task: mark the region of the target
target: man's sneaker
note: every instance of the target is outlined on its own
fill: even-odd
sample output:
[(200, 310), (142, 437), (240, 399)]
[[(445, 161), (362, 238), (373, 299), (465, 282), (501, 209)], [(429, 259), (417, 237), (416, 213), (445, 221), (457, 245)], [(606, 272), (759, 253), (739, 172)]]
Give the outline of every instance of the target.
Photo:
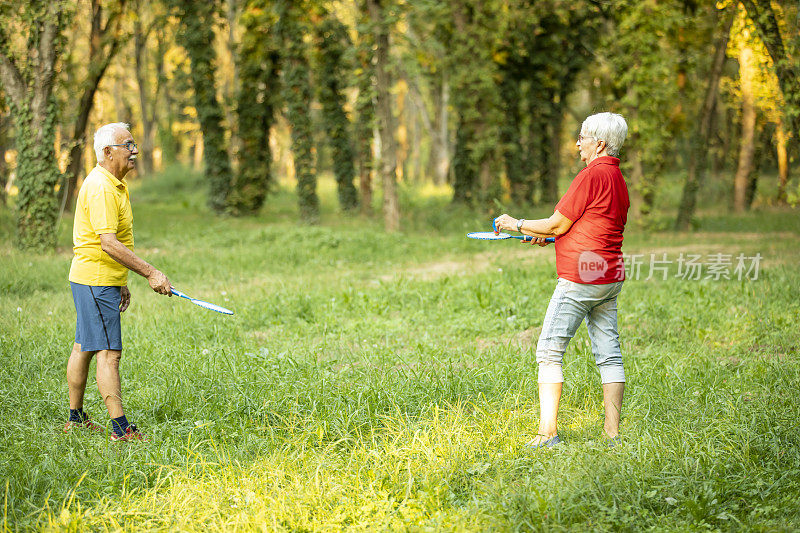
[(87, 417), (83, 422), (77, 421), (68, 421), (65, 425), (63, 431), (66, 433), (68, 433), (75, 429), (87, 429), (93, 432), (102, 432), (106, 431), (104, 427), (94, 422)]
[(123, 442), (132, 441), (136, 441), (149, 442), (149, 439), (145, 435), (141, 433), (135, 425), (131, 424), (126, 429), (125, 433), (121, 436), (112, 431), (110, 438), (111, 441), (119, 441)]

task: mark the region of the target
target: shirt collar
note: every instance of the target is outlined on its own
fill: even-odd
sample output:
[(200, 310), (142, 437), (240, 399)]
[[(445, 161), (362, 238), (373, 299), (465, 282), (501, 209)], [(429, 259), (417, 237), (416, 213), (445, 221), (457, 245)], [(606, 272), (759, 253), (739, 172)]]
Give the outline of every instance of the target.
[(586, 168), (590, 168), (596, 165), (603, 164), (608, 164), (616, 166), (619, 166), (620, 159), (612, 156), (602, 156), (595, 159), (588, 164)]
[(119, 180), (115, 176), (102, 166), (98, 164), (95, 168), (102, 174), (106, 177), (117, 187), (127, 188), (127, 183), (125, 179)]

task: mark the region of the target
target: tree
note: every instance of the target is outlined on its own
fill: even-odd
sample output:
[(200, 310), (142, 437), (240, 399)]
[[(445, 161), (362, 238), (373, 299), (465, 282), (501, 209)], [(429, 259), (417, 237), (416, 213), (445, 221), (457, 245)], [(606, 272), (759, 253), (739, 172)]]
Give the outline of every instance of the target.
[(282, 0), (279, 5), (279, 28), (283, 50), (281, 61), (283, 81), (283, 95), (287, 110), (287, 118), (291, 127), (292, 151), (297, 182), (298, 199), (300, 215), (307, 223), (314, 224), (319, 223), (319, 201), (316, 190), (317, 182), (315, 170), (313, 132), (311, 117), (312, 95), (307, 47), (302, 35), (309, 33), (303, 22), (303, 16), (307, 7), (304, 2), (297, 2)]
[[(66, 5), (61, 1), (28, 0), (27, 2), (6, 2), (0, 12), (0, 77), (15, 123), (17, 158), (16, 181), (19, 191), (16, 203), (17, 229), (17, 245), (23, 249), (49, 250), (54, 248), (56, 240), (55, 230), (58, 213), (56, 186), (61, 178), (54, 154), (56, 112), (53, 90), (56, 62), (59, 56)], [(14, 34), (9, 35), (8, 29), (15, 29)]]
[(686, 178), (675, 224), (675, 229), (679, 231), (688, 230), (695, 212), (697, 195), (701, 184), (705, 182), (705, 176), (707, 172), (707, 156), (711, 134), (712, 119), (716, 108), (719, 89), (719, 83), (725, 59), (730, 34), (736, 11), (734, 6), (729, 6), (723, 18), (722, 28), (717, 37), (713, 58), (707, 82), (705, 94), (694, 141), (689, 156)]
[(91, 0), (91, 26), (89, 40), (87, 66), (85, 78), (79, 81), (76, 92), (80, 95), (72, 127), (69, 156), (69, 163), (67, 169), (67, 187), (64, 200), (71, 209), (76, 197), (78, 180), (84, 169), (83, 155), (85, 148), (87, 125), (98, 87), (111, 62), (118, 51), (122, 38), (120, 27), (122, 18), (126, 5), (126, 0), (121, 0), (113, 5), (106, 16), (102, 4), (97, 0)]
[(355, 75), (358, 91), (355, 106), (356, 115), (354, 128), (355, 150), (358, 164), (359, 186), (362, 214), (369, 215), (372, 211), (372, 184), (373, 154), (372, 145), (374, 137), (375, 121), (375, 100), (374, 59), (373, 50), (374, 38), (369, 21), (369, 16), (362, 13), (358, 25), (358, 40), (356, 46), (356, 63)]
[(398, 231), (400, 224), (400, 215), (398, 198), (396, 169), (397, 165), (395, 127), (391, 101), (391, 95), (392, 79), (389, 70), (389, 61), (388, 0), (366, 0), (367, 7), (374, 30), (375, 40), (375, 69), (377, 113), (381, 143), (380, 169), (383, 187), (383, 212), (385, 229), (390, 232)]
[(194, 92), (194, 102), (203, 135), (205, 170), (205, 175), (210, 187), (209, 196), (209, 206), (217, 213), (225, 213), (232, 177), (232, 171), (227, 149), (222, 107), (217, 97), (215, 79), (215, 50), (213, 46), (218, 0), (199, 2), (188, 0), (169, 0), (179, 21), (178, 42), (186, 51), (191, 61), (190, 75)]
[[(742, 0), (748, 16), (754, 23), (760, 38), (763, 42), (774, 64), (775, 70), (787, 107), (788, 119), (795, 138), (800, 138), (800, 69), (798, 65), (798, 58), (792, 54), (783, 37), (778, 17), (772, 6), (770, 0)], [(799, 42), (797, 25), (798, 9), (796, 1), (791, 9), (787, 2), (783, 12), (787, 14), (787, 20), (782, 23), (789, 31), (794, 30), (793, 41)], [(795, 21), (792, 21), (788, 14), (790, 9), (794, 10)]]
[(231, 212), (236, 215), (255, 214), (262, 206), (274, 180), (272, 174), (272, 155), (270, 145), (270, 131), (274, 121), (274, 113), (279, 87), (279, 48), (275, 33), (278, 17), (270, 2), (263, 0), (250, 0), (244, 4), (241, 21), (244, 31), (238, 53), (239, 88), (237, 102), (240, 144), (239, 169), (231, 186), (229, 205)]
[(748, 182), (753, 168), (753, 160), (755, 145), (756, 110), (754, 89), (755, 67), (752, 48), (744, 43), (740, 48), (738, 57), (739, 63), (742, 115), (742, 133), (740, 137), (740, 144), (738, 164), (736, 174), (734, 178), (734, 209), (738, 212), (744, 211), (747, 206), (746, 198)]
[(332, 150), (334, 176), (337, 183), (339, 206), (346, 211), (354, 210), (358, 205), (358, 196), (353, 181), (355, 176), (354, 151), (350, 131), (351, 125), (344, 108), (346, 99), (344, 92), (347, 69), (344, 60), (346, 51), (351, 44), (344, 25), (330, 13), (323, 10), (315, 24), (317, 49), (317, 78), (318, 98), (322, 108), (322, 126)]
[(484, 208), (488, 208), (490, 199), (498, 196), (499, 182), (493, 178), (498, 168), (496, 153), (499, 144), (500, 102), (495, 80), (498, 76), (498, 67), (495, 58), (499, 6), (494, 2), (483, 2), (472, 0), (462, 0), (451, 3), (446, 29), (452, 39), (452, 50), (447, 66), (453, 90), (453, 105), (457, 114), (456, 146), (453, 159), (454, 177), (454, 202), (471, 204), (476, 201)]
[[(156, 11), (157, 4), (150, 3), (150, 18), (146, 18), (147, 10), (140, 0), (136, 6), (136, 13), (133, 26), (135, 75), (138, 87), (142, 134), (140, 141), (141, 148), (139, 157), (140, 166), (137, 170), (140, 175), (146, 175), (152, 173), (154, 169), (154, 161), (153, 157), (157, 119), (158, 103), (161, 90), (166, 84), (163, 65), (164, 57), (160, 52), (161, 46), (157, 46), (156, 53), (152, 54), (148, 44), (152, 35), (166, 24), (166, 17)], [(149, 66), (151, 55), (155, 60), (156, 80), (151, 85), (149, 74)], [(154, 86), (152, 95), (150, 85)]]
[(7, 143), (9, 139), (8, 132), (8, 125), (9, 119), (6, 106), (5, 99), (0, 86), (0, 207), (4, 207), (7, 201), (5, 188), (8, 180), (8, 168), (5, 161), (5, 156), (7, 149)]

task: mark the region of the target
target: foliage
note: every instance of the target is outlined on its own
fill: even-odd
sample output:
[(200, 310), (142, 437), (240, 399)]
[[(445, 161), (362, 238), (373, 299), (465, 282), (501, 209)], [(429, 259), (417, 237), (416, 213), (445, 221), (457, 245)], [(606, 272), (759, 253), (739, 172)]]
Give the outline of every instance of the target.
[[(567, 350), (560, 433), (566, 444), (550, 452), (531, 453), (522, 446), (534, 434), (537, 420), (535, 340), (555, 283), (552, 249), (470, 241), (462, 235), (482, 223), (478, 214), (451, 207), (445, 189), (427, 197), (422, 190), (408, 190), (403, 208), (410, 222), (402, 235), (383, 233), (379, 223), (337, 214), (335, 182), (319, 180), (326, 226), (297, 228), (294, 192), (278, 186), (268, 211), (252, 219), (207, 217), (202, 176), (178, 167), (151, 180), (131, 184), (138, 242), (146, 257), (194, 295), (235, 309), (234, 317), (222, 317), (182, 301), (156, 296), (141, 277), (131, 276), (132, 305), (123, 317), (123, 397), (130, 419), (153, 439), (149, 445), (109, 443), (105, 435), (60, 432), (67, 414), (66, 362), (74, 330), (74, 309), (64, 277), (70, 257), (16, 252), (7, 239), (14, 222), (0, 209), (0, 317), (0, 478), (3, 490), (3, 526), (10, 530), (325, 530), (578, 531), (797, 530), (800, 526), (800, 449), (796, 421), (800, 414), (797, 316), (800, 306), (791, 288), (800, 284), (800, 221), (794, 212), (776, 209), (732, 217), (722, 204), (708, 204), (700, 214), (702, 231), (691, 235), (626, 230), (625, 251), (630, 254), (740, 253), (765, 255), (758, 281), (710, 280), (686, 281), (676, 278), (629, 279), (620, 298), (619, 316), (628, 383), (623, 414), (623, 444), (611, 450), (602, 442), (602, 398), (589, 339), (583, 326)], [(92, 377), (84, 405), (96, 421), (108, 420)], [(58, 244), (68, 246), (70, 234), (65, 227)]]
[(209, 205), (214, 211), (221, 213), (226, 211), (232, 178), (232, 172), (228, 154), (222, 108), (217, 97), (215, 79), (215, 50), (211, 45), (214, 41), (214, 30), (218, 1), (196, 2), (189, 0), (169, 0), (179, 21), (178, 42), (186, 51), (191, 61), (191, 78), (194, 91), (194, 105), (203, 133), (205, 168), (205, 174), (210, 186), (209, 191)]
[(254, 214), (260, 209), (274, 180), (272, 169), (272, 154), (270, 144), (270, 131), (273, 124), (277, 95), (279, 91), (279, 46), (275, 32), (278, 17), (270, 2), (259, 0), (250, 0), (245, 4), (241, 19), (244, 32), (238, 56), (239, 62), (240, 86), (237, 101), (237, 113), (241, 146), (239, 171), (232, 182), (228, 200), (228, 208), (234, 214)]
[(318, 99), (322, 108), (322, 119), (321, 124), (333, 152), (333, 170), (338, 184), (340, 205), (343, 210), (354, 210), (358, 205), (358, 196), (353, 181), (355, 177), (355, 157), (352, 138), (350, 133), (351, 125), (344, 108), (346, 100), (344, 90), (348, 84), (346, 74), (350, 70), (344, 62), (347, 50), (352, 44), (349, 40), (345, 26), (330, 13), (322, 12), (315, 25), (316, 33), (316, 84), (318, 91)]

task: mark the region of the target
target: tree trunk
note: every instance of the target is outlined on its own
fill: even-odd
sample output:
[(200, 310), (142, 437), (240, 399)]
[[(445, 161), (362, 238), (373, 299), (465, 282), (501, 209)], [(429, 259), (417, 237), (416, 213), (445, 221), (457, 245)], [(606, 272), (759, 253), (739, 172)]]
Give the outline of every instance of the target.
[(98, 0), (92, 0), (92, 9), (91, 32), (89, 38), (89, 58), (87, 62), (89, 66), (86, 78), (81, 85), (82, 90), (75, 119), (73, 123), (71, 139), (69, 143), (70, 149), (67, 170), (67, 183), (65, 204), (70, 211), (76, 200), (78, 180), (84, 171), (83, 154), (87, 136), (87, 128), (88, 120), (94, 104), (94, 98), (99, 85), (118, 49), (120, 43), (119, 26), (122, 12), (126, 2), (122, 0), (109, 15), (104, 25), (102, 22), (103, 9)]
[(442, 77), (440, 90), (436, 92), (441, 96), (437, 99), (438, 103), (436, 118), (437, 125), (434, 144), (435, 176), (435, 181), (437, 185), (443, 185), (449, 181), (451, 158), (451, 146), (449, 126), (449, 105), (450, 95), (449, 84), (446, 76), (443, 72)]
[(16, 202), (17, 228), (17, 246), (22, 249), (53, 250), (56, 242), (56, 226), (59, 208), (55, 189), (61, 178), (53, 148), (55, 143), (56, 104), (53, 95), (53, 82), (55, 74), (55, 65), (60, 51), (58, 45), (63, 22), (64, 3), (34, 1), (26, 10), (34, 12), (45, 11), (45, 15), (30, 31), (27, 54), (38, 59), (32, 68), (19, 70), (19, 58), (15, 57), (8, 46), (9, 39), (4, 28), (0, 26), (0, 78), (15, 119), (16, 148), (17, 152), (16, 183), (19, 191)]
[[(146, 47), (148, 35), (143, 33), (140, 19), (135, 19), (134, 24), (134, 54), (135, 74), (138, 86), (141, 120), (142, 130), (141, 147), (139, 159), (141, 163), (141, 169), (137, 169), (140, 175), (150, 175), (153, 171), (153, 122), (150, 118), (151, 106), (147, 92), (148, 88), (147, 75)], [(153, 106), (157, 105), (157, 92), (156, 93), (156, 102), (152, 102)], [(160, 84), (156, 84), (157, 91)]]
[(628, 176), (630, 196), (630, 212), (633, 218), (641, 218), (644, 205), (642, 190), (642, 185), (644, 181), (644, 176), (641, 151), (634, 138), (631, 138), (631, 149), (627, 150), (628, 156), (627, 158), (631, 166), (631, 171)]
[(721, 34), (715, 44), (715, 52), (710, 71), (696, 136), (691, 150), (687, 167), (687, 173), (677, 217), (674, 228), (679, 231), (688, 230), (696, 209), (697, 194), (705, 178), (707, 171), (707, 154), (709, 147), (711, 132), (711, 127), (718, 94), (718, 87), (722, 72), (731, 28), (735, 17), (736, 9), (729, 6)]
[[(179, 143), (172, 130), (175, 115), (173, 100), (164, 65), (164, 58), (169, 46), (162, 27), (156, 30), (157, 54), (155, 60), (158, 86), (163, 94), (163, 111), (162, 115), (167, 124), (163, 124), (158, 114), (153, 115), (155, 125), (157, 129), (159, 144), (161, 148), (161, 164), (172, 163), (177, 160), (180, 149)], [(159, 109), (155, 102), (153, 108), (154, 112)]]
[(549, 154), (543, 190), (543, 199), (545, 203), (554, 205), (559, 201), (558, 190), (558, 179), (561, 167), (560, 155), (561, 143), (561, 131), (563, 119), (563, 115), (560, 102), (562, 102), (564, 97), (559, 96), (559, 101), (552, 104), (549, 136), (550, 143), (548, 150)]
[(739, 54), (740, 85), (742, 97), (742, 132), (740, 140), (740, 144), (738, 165), (734, 180), (734, 208), (736, 212), (743, 212), (747, 207), (747, 196), (748, 180), (753, 169), (753, 164), (756, 117), (754, 86), (755, 67), (752, 49), (748, 45), (743, 45)]
[[(366, 216), (372, 215), (372, 181), (373, 159), (373, 143), (376, 137), (375, 132), (375, 101), (373, 55), (372, 46), (375, 38), (368, 32), (358, 31), (358, 45), (356, 50), (357, 60), (357, 69), (356, 74), (358, 89), (358, 94), (355, 104), (356, 115), (354, 136), (358, 163), (359, 187), (361, 202), (361, 213)], [(368, 20), (368, 16), (362, 15), (362, 27)]]
[(470, 205), (473, 203), (475, 186), (478, 180), (478, 172), (474, 163), (470, 147), (470, 142), (472, 138), (465, 121), (460, 118), (456, 132), (456, 141), (453, 162), (454, 179), (453, 188), (453, 202)]
[(783, 121), (779, 119), (776, 126), (775, 138), (778, 164), (779, 182), (777, 200), (779, 204), (787, 204), (787, 194), (786, 189), (789, 179), (789, 162), (787, 146), (788, 140), (786, 131), (784, 127)]
[(355, 210), (358, 205), (358, 195), (353, 182), (356, 172), (354, 161), (355, 157), (350, 130), (351, 126), (345, 110), (346, 98), (345, 94), (346, 78), (343, 64), (348, 40), (345, 27), (330, 14), (317, 26), (318, 58), (319, 71), (317, 76), (319, 100), (322, 107), (322, 120), (328, 143), (332, 150), (333, 169), (337, 185), (338, 200), (341, 209), (345, 211)]
[(317, 224), (319, 220), (319, 201), (316, 190), (317, 182), (315, 171), (313, 133), (310, 114), (312, 102), (312, 96), (310, 82), (310, 71), (304, 42), (298, 36), (303, 34), (299, 21), (300, 13), (298, 7), (293, 4), (286, 8), (281, 17), (282, 37), (284, 53), (283, 66), (284, 96), (287, 106), (287, 119), (291, 126), (292, 152), (297, 182), (298, 201), (300, 215), (306, 224)]
[(375, 66), (376, 84), (377, 113), (381, 140), (381, 171), (383, 186), (383, 210), (385, 229), (389, 232), (399, 231), (400, 219), (396, 172), (397, 160), (396, 153), (395, 128), (391, 102), (391, 77), (388, 71), (389, 55), (389, 39), (382, 4), (386, 0), (367, 0), (367, 5), (374, 28), (376, 49), (375, 47), (376, 62)]
[[(8, 180), (8, 168), (5, 159), (7, 148), (6, 144), (8, 139), (7, 134), (7, 129), (8, 117), (4, 115), (0, 114), (0, 206), (6, 206), (7, 202), (6, 192), (6, 188)], [(4, 105), (2, 93), (0, 93), (0, 110), (4, 107)]]
[(237, 98), (238, 133), (240, 141), (239, 166), (231, 187), (228, 204), (232, 215), (247, 215), (257, 213), (263, 205), (273, 181), (272, 173), (273, 159), (270, 144), (270, 133), (274, 120), (274, 108), (279, 87), (279, 45), (276, 41), (275, 29), (269, 17), (253, 3), (246, 5), (242, 18), (244, 31), (237, 60), (240, 83)]
[(203, 146), (205, 166), (205, 176), (210, 185), (208, 205), (217, 213), (225, 212), (232, 178), (232, 172), (226, 144), (226, 133), (223, 120), (223, 110), (217, 97), (215, 82), (216, 66), (215, 61), (214, 38), (215, 10), (218, 2), (195, 2), (191, 0), (173, 0), (179, 8), (180, 29), (177, 34), (177, 40), (186, 51), (191, 61), (190, 74), (194, 91), (194, 102), (203, 135)]
[[(764, 44), (772, 60), (777, 78), (787, 106), (796, 110), (800, 107), (800, 72), (797, 67), (797, 61), (788, 54), (781, 35), (780, 26), (769, 0), (742, 0), (749, 18), (755, 23), (759, 36)], [(795, 138), (800, 138), (800, 113), (794, 113), (790, 125)], [(794, 27), (794, 31), (797, 32), (797, 21), (786, 20), (786, 25), (790, 28)]]
[(506, 72), (502, 83), (500, 87), (501, 95), (504, 101), (505, 113), (503, 122), (500, 127), (500, 139), (504, 148), (503, 152), (506, 176), (509, 185), (511, 199), (514, 204), (521, 206), (528, 203), (525, 197), (525, 168), (523, 162), (523, 153), (520, 110), (521, 94), (519, 80), (511, 78), (511, 74)]

